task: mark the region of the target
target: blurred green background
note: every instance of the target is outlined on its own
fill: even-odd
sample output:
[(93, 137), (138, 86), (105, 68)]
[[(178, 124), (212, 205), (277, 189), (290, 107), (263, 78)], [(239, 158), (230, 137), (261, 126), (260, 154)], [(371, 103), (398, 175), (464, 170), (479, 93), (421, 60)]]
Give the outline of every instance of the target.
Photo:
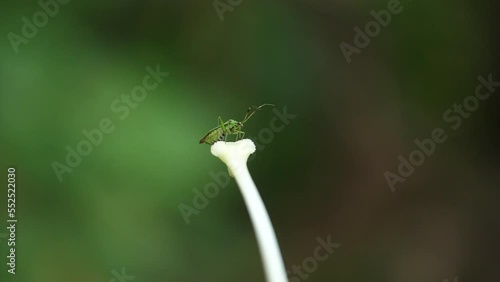
[[(41, 8), (37, 1), (7, 1), (0, 3), (0, 56), (0, 180), (0, 226), (7, 225), (7, 167), (16, 167), (17, 253), (16, 276), (7, 273), (7, 239), (0, 237), (0, 281), (100, 282), (121, 281), (114, 275), (123, 269), (137, 281), (264, 281), (264, 276), (254, 234), (243, 200), (234, 180), (186, 223), (180, 211), (179, 204), (193, 206), (194, 188), (203, 191), (204, 186), (213, 181), (209, 174), (227, 170), (221, 161), (210, 155), (210, 146), (197, 144), (200, 138), (217, 123), (217, 117), (241, 119), (248, 106), (271, 102), (297, 116), (255, 155), (248, 165), (273, 220), (287, 269), (313, 255), (317, 237), (328, 238), (342, 246), (308, 275), (307, 281), (416, 281), (439, 282), (459, 276), (458, 281), (498, 281), (499, 226), (498, 97), (489, 98), (454, 132), (442, 119), (443, 112), (474, 93), (478, 76), (491, 74), (498, 81), (498, 2), (490, 1), (401, 1), (404, 10), (348, 63), (338, 45), (343, 42), (353, 45), (354, 27), (362, 27), (373, 18), (369, 11), (386, 9), (388, 1), (243, 1), (220, 18), (212, 1), (72, 1), (59, 7), (56, 14), (15, 52), (9, 33), (22, 34), (23, 16), (31, 20)], [(397, 172), (398, 155), (406, 156), (416, 148), (412, 140), (428, 138), (435, 127), (444, 128), (449, 138), (392, 193), (383, 175), (387, 170)], [(52, 165), (55, 161), (65, 165), (66, 145), (74, 149), (80, 141), (87, 140), (82, 131), (96, 129), (103, 118), (109, 118), (115, 127), (70, 173), (64, 173), (60, 183)], [(170, 74), (123, 119), (110, 107), (114, 101), (144, 82), (148, 67), (157, 67)], [(249, 121), (244, 131), (257, 142), (261, 128), (267, 128), (275, 113), (266, 108)], [(0, 235), (8, 234), (2, 226)]]

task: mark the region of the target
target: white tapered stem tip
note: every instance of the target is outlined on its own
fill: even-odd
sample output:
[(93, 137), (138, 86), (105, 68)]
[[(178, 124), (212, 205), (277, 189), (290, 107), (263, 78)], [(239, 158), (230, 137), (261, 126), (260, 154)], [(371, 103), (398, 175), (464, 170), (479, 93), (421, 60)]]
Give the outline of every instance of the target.
[(211, 153), (215, 156), (221, 159), (227, 166), (231, 176), (235, 175), (234, 173), (243, 166), (246, 166), (246, 163), (249, 156), (256, 151), (256, 147), (252, 140), (248, 139), (243, 139), (236, 142), (225, 142), (221, 141), (214, 143), (211, 147)]

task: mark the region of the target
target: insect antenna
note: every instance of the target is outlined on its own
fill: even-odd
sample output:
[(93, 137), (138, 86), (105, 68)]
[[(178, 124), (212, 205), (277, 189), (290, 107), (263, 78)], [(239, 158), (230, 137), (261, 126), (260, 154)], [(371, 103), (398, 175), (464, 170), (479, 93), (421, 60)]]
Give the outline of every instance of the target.
[[(263, 107), (266, 106), (270, 106), (274, 107), (276, 105), (272, 104), (263, 104), (258, 107), (253, 106), (248, 108), (247, 112), (242, 122), (243, 123), (244, 123), (248, 120), (258, 111)], [(254, 109), (253, 110), (253, 111), (250, 110)]]

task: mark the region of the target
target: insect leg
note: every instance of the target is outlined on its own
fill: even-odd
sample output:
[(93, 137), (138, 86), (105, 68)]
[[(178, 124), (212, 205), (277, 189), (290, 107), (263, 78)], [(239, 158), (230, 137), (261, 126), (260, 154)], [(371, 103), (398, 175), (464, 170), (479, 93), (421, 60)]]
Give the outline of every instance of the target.
[(219, 124), (221, 127), (224, 133), (226, 132), (226, 130), (224, 124), (224, 123), (220, 116), (219, 115), (218, 120)]
[(237, 135), (236, 137), (236, 141), (242, 140), (245, 134), (244, 132), (240, 131), (238, 131), (236, 135)]
[(244, 138), (245, 134), (246, 133), (241, 131), (238, 133), (239, 139), (240, 140), (242, 140)]

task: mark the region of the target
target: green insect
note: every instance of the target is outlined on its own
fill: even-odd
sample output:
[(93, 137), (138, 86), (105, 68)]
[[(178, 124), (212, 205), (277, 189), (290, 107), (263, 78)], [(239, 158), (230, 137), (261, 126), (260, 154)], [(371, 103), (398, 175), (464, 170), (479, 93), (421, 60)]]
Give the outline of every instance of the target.
[(250, 107), (247, 112), (243, 120), (240, 122), (231, 119), (225, 122), (221, 118), (219, 115), (218, 120), (219, 125), (208, 132), (199, 142), (201, 144), (205, 143), (211, 145), (218, 141), (226, 141), (229, 134), (230, 135), (237, 135), (235, 140), (242, 140), (245, 134), (242, 130), (243, 125), (260, 109), (265, 106), (275, 106), (272, 104), (264, 104), (258, 107)]

